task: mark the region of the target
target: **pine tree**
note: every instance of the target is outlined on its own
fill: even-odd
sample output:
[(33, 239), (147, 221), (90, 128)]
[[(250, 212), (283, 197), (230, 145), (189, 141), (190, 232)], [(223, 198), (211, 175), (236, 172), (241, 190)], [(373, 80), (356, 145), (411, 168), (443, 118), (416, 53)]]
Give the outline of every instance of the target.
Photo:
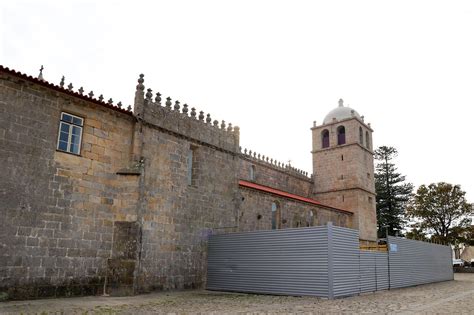
[(385, 237), (386, 230), (385, 226), (388, 226), (388, 231), (389, 235), (394, 235), (396, 229), (400, 233), (406, 223), (404, 219), (405, 212), (405, 208), (412, 194), (413, 186), (411, 183), (405, 183), (405, 177), (398, 173), (395, 164), (391, 162), (398, 154), (397, 150), (393, 147), (381, 146), (375, 150), (375, 158), (377, 162), (375, 175), (376, 203), (378, 234), (379, 237)]

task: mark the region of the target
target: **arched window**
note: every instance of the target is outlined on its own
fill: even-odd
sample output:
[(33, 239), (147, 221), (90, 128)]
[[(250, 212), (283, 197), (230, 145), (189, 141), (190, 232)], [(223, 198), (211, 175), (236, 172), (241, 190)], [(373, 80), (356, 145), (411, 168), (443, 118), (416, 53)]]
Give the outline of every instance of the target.
[(370, 142), (369, 133), (370, 132), (366, 131), (366, 148), (370, 149)]
[(250, 180), (253, 181), (255, 180), (256, 169), (255, 165), (251, 165), (249, 170)]
[(321, 134), (322, 142), (322, 148), (326, 148), (329, 147), (330, 143), (329, 136), (329, 132), (326, 128), (325, 130), (323, 130)]
[(272, 213), (272, 217), (271, 215), (272, 221), (272, 229), (280, 229), (281, 227), (281, 213), (279, 203), (275, 201), (275, 202), (272, 203), (272, 209), (271, 207)]
[(361, 145), (363, 145), (363, 132), (362, 127), (359, 127), (359, 140)]
[(346, 143), (345, 131), (345, 127), (344, 126), (340, 126), (337, 128), (338, 144), (339, 145), (341, 145)]

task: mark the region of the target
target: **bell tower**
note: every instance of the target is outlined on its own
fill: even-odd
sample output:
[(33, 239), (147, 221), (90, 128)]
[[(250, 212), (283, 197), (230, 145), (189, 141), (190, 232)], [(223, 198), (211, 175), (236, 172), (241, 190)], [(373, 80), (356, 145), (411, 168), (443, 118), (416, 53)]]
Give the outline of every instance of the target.
[(364, 122), (364, 116), (360, 116), (355, 110), (343, 105), (343, 99), (339, 99), (339, 106), (328, 113), (321, 125), (314, 124), (312, 128), (312, 147), (314, 183), (314, 197), (324, 203), (336, 207), (353, 211), (352, 228), (360, 230), (360, 239), (375, 241), (377, 237), (376, 208), (372, 138), (373, 131), (370, 125)]

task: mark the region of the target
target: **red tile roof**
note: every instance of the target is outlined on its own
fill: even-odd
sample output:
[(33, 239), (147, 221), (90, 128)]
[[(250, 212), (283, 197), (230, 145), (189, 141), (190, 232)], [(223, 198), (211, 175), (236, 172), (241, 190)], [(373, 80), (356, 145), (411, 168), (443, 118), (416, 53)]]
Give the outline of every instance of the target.
[(37, 78), (21, 73), (7, 67), (0, 65), (0, 72), (6, 73), (15, 76), (19, 78), (51, 89), (80, 99), (94, 103), (101, 106), (106, 107), (119, 112), (129, 115), (133, 116), (133, 112), (128, 110), (127, 109), (112, 105), (94, 98), (92, 98), (87, 95), (72, 91), (46, 81), (41, 80)]
[(312, 204), (331, 209), (348, 213), (353, 214), (353, 211), (347, 210), (325, 205), (313, 199), (301, 196), (283, 191), (277, 189), (262, 185), (250, 182), (243, 180), (239, 180), (239, 186), (245, 187), (269, 193), (274, 195), (283, 197)]

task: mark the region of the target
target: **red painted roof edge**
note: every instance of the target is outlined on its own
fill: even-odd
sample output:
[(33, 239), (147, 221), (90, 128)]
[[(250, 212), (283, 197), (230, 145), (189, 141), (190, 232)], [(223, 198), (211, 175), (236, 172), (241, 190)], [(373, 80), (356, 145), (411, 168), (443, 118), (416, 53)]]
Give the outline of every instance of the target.
[(0, 71), (20, 78), (54, 90), (63, 93), (70, 95), (83, 100), (88, 101), (107, 108), (129, 115), (133, 116), (133, 112), (123, 108), (118, 107), (88, 96), (89, 95), (82, 95), (77, 92), (71, 91), (60, 86), (51, 83), (46, 81), (43, 81), (37, 78), (27, 75), (4, 66), (0, 65)]
[(245, 187), (250, 188), (261, 191), (270, 193), (279, 196), (285, 197), (291, 199), (300, 201), (316, 205), (327, 208), (333, 209), (338, 211), (347, 212), (353, 215), (353, 211), (342, 209), (326, 205), (319, 202), (313, 199), (282, 191), (277, 189), (243, 180), (239, 180), (239, 185)]

